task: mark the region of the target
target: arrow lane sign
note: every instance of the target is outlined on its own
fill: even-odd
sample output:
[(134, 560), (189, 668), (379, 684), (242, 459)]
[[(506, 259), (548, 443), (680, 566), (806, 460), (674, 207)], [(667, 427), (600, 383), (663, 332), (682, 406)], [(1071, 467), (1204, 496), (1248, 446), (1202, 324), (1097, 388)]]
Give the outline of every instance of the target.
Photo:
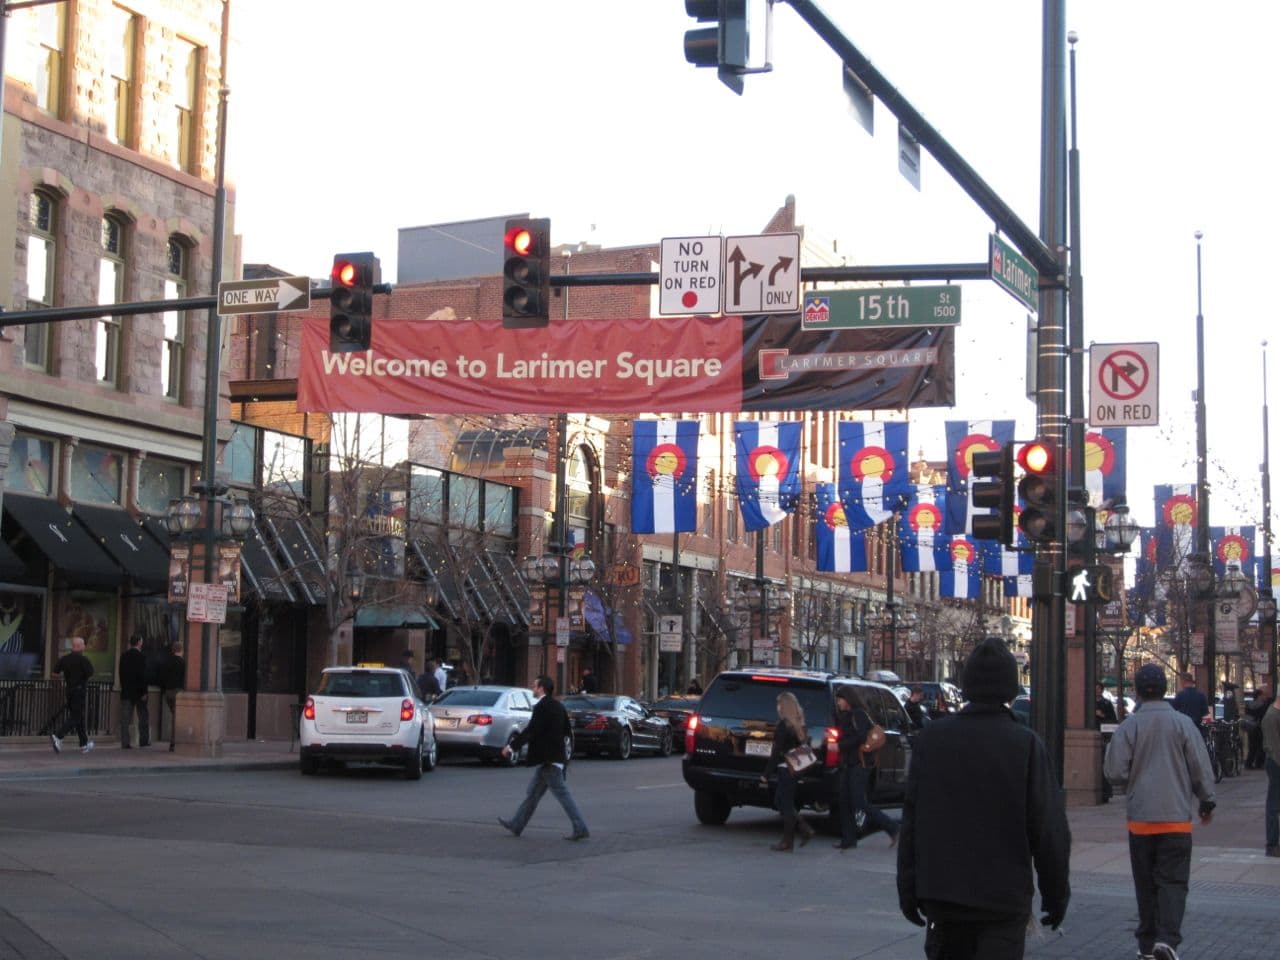
[(777, 262), (769, 273), (768, 282), (770, 286), (777, 286), (777, 273), (788, 271), (793, 261), (792, 257), (780, 256)]
[(756, 276), (763, 270), (763, 264), (751, 262), (749, 268), (744, 270), (743, 264), (747, 259), (740, 246), (735, 246), (729, 258), (734, 268), (733, 295), (735, 304), (742, 304), (741, 286), (746, 280)]
[(307, 310), (310, 305), (310, 278), (293, 276), (221, 282), (218, 288), (218, 314), (223, 315), (252, 314)]

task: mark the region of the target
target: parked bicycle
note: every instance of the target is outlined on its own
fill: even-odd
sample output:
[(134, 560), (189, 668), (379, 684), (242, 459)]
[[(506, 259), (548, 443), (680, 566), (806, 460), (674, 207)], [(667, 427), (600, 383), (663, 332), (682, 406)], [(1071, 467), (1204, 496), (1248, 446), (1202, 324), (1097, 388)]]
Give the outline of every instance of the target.
[(1218, 738), (1214, 729), (1215, 724), (1209, 722), (1203, 722), (1198, 726), (1205, 743), (1215, 784), (1221, 782), (1224, 774), (1223, 767), (1218, 754)]
[(1214, 721), (1200, 724), (1200, 728), (1209, 756), (1215, 783), (1221, 782), (1224, 776), (1228, 777), (1239, 776), (1243, 770), (1243, 740), (1240, 734), (1238, 721)]

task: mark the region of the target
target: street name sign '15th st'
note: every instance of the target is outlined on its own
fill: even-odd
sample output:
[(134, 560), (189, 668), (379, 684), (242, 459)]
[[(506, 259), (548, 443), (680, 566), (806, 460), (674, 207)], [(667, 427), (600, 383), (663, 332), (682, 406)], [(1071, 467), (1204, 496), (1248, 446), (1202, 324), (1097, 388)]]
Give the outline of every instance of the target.
[(957, 286), (928, 286), (886, 288), (874, 287), (840, 290), (812, 291), (805, 293), (802, 326), (804, 330), (893, 327), (929, 327), (957, 325), (960, 321), (961, 288)]
[(218, 288), (218, 315), (228, 315), (269, 313), (307, 310), (310, 305), (310, 277), (292, 276), (220, 282)]

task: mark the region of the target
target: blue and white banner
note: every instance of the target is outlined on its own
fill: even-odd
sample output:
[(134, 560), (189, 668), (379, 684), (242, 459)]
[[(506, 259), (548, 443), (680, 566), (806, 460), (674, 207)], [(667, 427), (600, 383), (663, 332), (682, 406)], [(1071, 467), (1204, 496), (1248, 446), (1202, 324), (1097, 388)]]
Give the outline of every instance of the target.
[(699, 423), (693, 420), (638, 420), (633, 423), (632, 533), (694, 532), (697, 528), (697, 462)]
[(1253, 583), (1257, 583), (1256, 570), (1256, 524), (1231, 527), (1210, 527), (1211, 548), (1215, 577), (1222, 578), (1230, 567), (1235, 567)]
[(800, 455), (802, 425), (799, 421), (779, 422), (740, 421), (735, 424), (737, 455), (737, 490), (745, 531), (760, 530), (780, 521), (795, 510), (801, 492)]
[(1109, 500), (1124, 496), (1126, 492), (1127, 472), (1126, 454), (1127, 448), (1127, 428), (1104, 428), (1100, 431), (1090, 431), (1086, 433), (1084, 443), (1084, 478), (1091, 505), (1097, 507)]
[(910, 487), (907, 502), (899, 517), (898, 530), (901, 562), (904, 573), (939, 570), (939, 558), (943, 567), (950, 563), (947, 553), (949, 538), (945, 531), (945, 486), (918, 485)]
[(829, 483), (817, 483), (816, 488), (816, 511), (815, 526), (817, 549), (817, 570), (824, 572), (863, 572), (868, 569), (865, 533), (861, 531), (852, 531), (848, 524), (843, 504), (837, 493), (837, 485)]
[(984, 541), (982, 548), (983, 573), (1009, 578), (1032, 573), (1034, 566), (1034, 554), (1030, 551), (1022, 551), (1007, 549), (1003, 545), (993, 541)]
[(964, 536), (953, 536), (950, 540), (948, 552), (950, 564), (939, 569), (939, 597), (967, 599), (979, 598), (982, 586), (981, 561), (973, 541)]
[(1033, 579), (1031, 573), (1003, 578), (1003, 590), (1005, 598), (1014, 597), (1033, 598)]
[(980, 451), (998, 451), (1014, 439), (1015, 420), (979, 420), (975, 421), (946, 421), (945, 426), (948, 455), (948, 470), (947, 529), (954, 534), (972, 533), (972, 518), (975, 513), (990, 514), (991, 510), (973, 507), (969, 495), (969, 481), (972, 470), (972, 455)]
[(896, 511), (902, 509), (911, 487), (909, 472), (907, 423), (876, 421), (838, 423), (838, 489), (852, 529), (865, 529), (889, 520)]
[(1196, 531), (1198, 512), (1197, 490), (1194, 484), (1156, 484), (1154, 489), (1155, 523), (1158, 534), (1156, 561), (1160, 570), (1179, 569), (1183, 560), (1195, 552)]

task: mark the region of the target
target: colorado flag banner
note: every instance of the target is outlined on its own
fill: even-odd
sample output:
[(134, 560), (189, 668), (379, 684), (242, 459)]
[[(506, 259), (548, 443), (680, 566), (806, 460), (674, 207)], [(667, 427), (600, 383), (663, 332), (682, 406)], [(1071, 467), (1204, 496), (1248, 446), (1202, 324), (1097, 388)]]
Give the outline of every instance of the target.
[(939, 569), (939, 557), (943, 566), (949, 563), (944, 549), (950, 544), (945, 534), (945, 486), (917, 485), (909, 488), (910, 492), (906, 505), (899, 516), (898, 531), (901, 563), (904, 572), (933, 571)]
[(949, 565), (942, 568), (939, 572), (939, 597), (975, 599), (980, 595), (982, 578), (981, 571), (981, 561), (973, 541), (964, 536), (955, 536), (950, 539), (949, 550)]
[(908, 455), (908, 423), (871, 421), (867, 422), (841, 422), (838, 426), (838, 489), (853, 529), (865, 529), (890, 519), (894, 512), (902, 508), (911, 488)]
[(760, 530), (780, 521), (795, 510), (801, 490), (799, 467), (802, 423), (798, 422), (772, 422), (742, 421), (735, 424), (737, 455), (737, 490), (745, 531)]
[(1126, 428), (1104, 428), (1100, 431), (1088, 431), (1084, 440), (1084, 477), (1091, 504), (1096, 507), (1107, 501), (1124, 495), (1126, 491), (1126, 464), (1127, 432)]
[(1195, 552), (1196, 529), (1198, 514), (1198, 506), (1195, 484), (1156, 484), (1154, 489), (1155, 523), (1158, 533), (1157, 561), (1160, 570), (1179, 568), (1182, 560)]
[(947, 484), (948, 488), (947, 512), (948, 530), (954, 534), (972, 533), (972, 517), (975, 512), (990, 513), (985, 508), (973, 508), (969, 494), (969, 480), (972, 470), (972, 455), (980, 451), (998, 451), (1014, 439), (1015, 422), (1011, 420), (981, 420), (977, 421), (946, 421), (945, 428), (948, 456)]
[(1230, 567), (1234, 566), (1252, 583), (1256, 582), (1255, 572), (1255, 559), (1256, 524), (1233, 527), (1210, 527), (1211, 549), (1215, 574), (1218, 578), (1222, 578)]
[(1016, 596), (1031, 596), (1031, 577), (1034, 567), (1034, 555), (1029, 551), (1011, 550), (996, 542), (988, 541), (983, 544), (982, 552), (984, 573), (1001, 577), (1004, 583), (1004, 593), (1005, 597)]
[(638, 420), (633, 423), (632, 533), (693, 532), (697, 526), (697, 458), (699, 423), (693, 420)]
[(848, 525), (843, 504), (837, 493), (837, 485), (829, 483), (817, 483), (816, 488), (816, 518), (817, 570), (824, 572), (862, 572), (868, 570), (865, 535), (860, 531), (852, 531)]

